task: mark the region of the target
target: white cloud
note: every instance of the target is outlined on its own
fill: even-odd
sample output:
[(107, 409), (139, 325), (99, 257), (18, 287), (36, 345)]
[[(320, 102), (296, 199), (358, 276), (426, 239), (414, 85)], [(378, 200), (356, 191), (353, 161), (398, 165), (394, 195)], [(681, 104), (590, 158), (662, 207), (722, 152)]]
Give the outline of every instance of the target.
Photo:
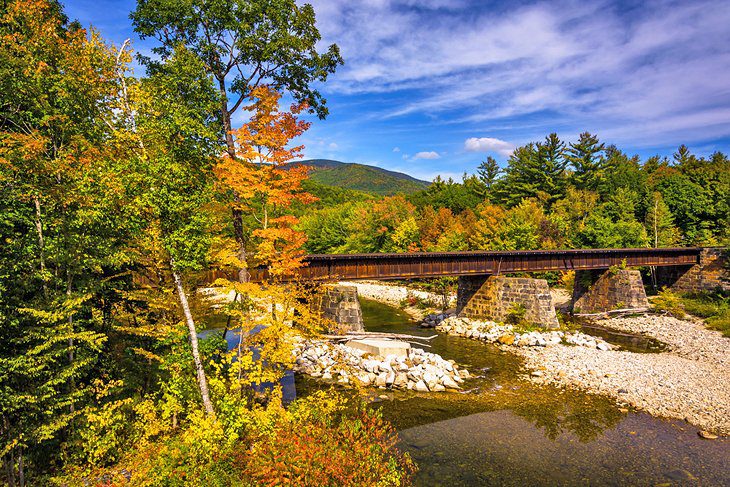
[(332, 142), (328, 144), (328, 149), (333, 150), (338, 149), (338, 144), (334, 142)]
[[(452, 2), (429, 0), (426, 6), (414, 0), (362, 0), (355, 2), (313, 0), (324, 42), (337, 42), (347, 62), (327, 84), (328, 91), (346, 94), (398, 93), (388, 97), (388, 104), (375, 104), (367, 116), (378, 119), (417, 114), (448, 122), (502, 124), (508, 117), (512, 123), (528, 120), (532, 128), (521, 138), (539, 138), (560, 127), (573, 133), (588, 130), (619, 135), (611, 142), (649, 145), (707, 140), (709, 129), (714, 137), (730, 137), (730, 120), (716, 121), (717, 112), (730, 108), (730, 90), (726, 87), (730, 74), (730, 11), (725, 0), (699, 0), (691, 2), (655, 0), (628, 7), (603, 0), (561, 0), (522, 5), (506, 2), (498, 8), (464, 0)], [(625, 130), (636, 125), (647, 130)], [(671, 130), (663, 127), (672, 119)]]
[(490, 137), (483, 137), (479, 138), (473, 137), (465, 140), (464, 149), (470, 152), (493, 152), (505, 156), (509, 156), (514, 149), (514, 145), (506, 141)]
[(401, 152), (401, 149), (398, 147), (394, 147), (392, 150), (392, 152), (396, 153)]
[(434, 151), (423, 151), (416, 153), (413, 157), (414, 161), (416, 159), (424, 159), (431, 160), (438, 159), (441, 157), (439, 153)]

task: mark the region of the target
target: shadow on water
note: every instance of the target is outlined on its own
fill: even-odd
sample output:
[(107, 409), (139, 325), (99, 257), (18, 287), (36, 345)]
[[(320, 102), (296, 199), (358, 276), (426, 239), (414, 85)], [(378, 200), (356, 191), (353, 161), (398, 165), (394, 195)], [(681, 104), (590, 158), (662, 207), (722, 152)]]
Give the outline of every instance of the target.
[[(681, 422), (661, 420), (642, 413), (623, 412), (609, 399), (576, 391), (536, 385), (519, 379), (520, 359), (489, 344), (439, 333), (426, 349), (465, 366), (477, 377), (466, 382), (463, 389), (469, 393), (418, 394), (410, 392), (382, 391), (389, 399), (375, 403), (399, 431), (402, 446), (419, 465), (416, 484), (423, 485), (662, 485), (730, 485), (730, 477), (725, 464), (730, 455), (730, 443), (726, 439), (707, 441), (696, 436), (696, 429)], [(425, 336), (437, 334), (433, 329), (421, 329), (402, 311), (373, 301), (361, 299), (365, 328), (370, 331), (385, 331)]]

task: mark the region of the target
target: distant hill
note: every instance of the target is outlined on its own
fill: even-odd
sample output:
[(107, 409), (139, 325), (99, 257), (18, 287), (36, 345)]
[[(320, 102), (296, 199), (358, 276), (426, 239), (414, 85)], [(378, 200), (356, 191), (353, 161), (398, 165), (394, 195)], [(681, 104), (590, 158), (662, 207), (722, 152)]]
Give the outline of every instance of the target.
[(365, 192), (380, 195), (392, 195), (400, 193), (408, 194), (427, 188), (430, 183), (420, 180), (399, 172), (391, 171), (374, 166), (323, 159), (310, 159), (291, 163), (291, 165), (305, 165), (314, 168), (310, 174), (311, 179), (321, 184)]

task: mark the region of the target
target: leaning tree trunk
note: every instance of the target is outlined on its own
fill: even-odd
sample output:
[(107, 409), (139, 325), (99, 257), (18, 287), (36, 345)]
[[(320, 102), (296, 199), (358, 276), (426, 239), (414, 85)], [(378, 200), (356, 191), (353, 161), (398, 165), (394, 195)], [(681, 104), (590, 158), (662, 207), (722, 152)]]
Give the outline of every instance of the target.
[(181, 277), (178, 271), (174, 270), (174, 263), (172, 263), (173, 270), (172, 272), (180, 303), (182, 307), (189, 332), (189, 335), (197, 378), (205, 411), (208, 416), (216, 416), (209, 395), (207, 380), (200, 356), (196, 328), (184, 289)]

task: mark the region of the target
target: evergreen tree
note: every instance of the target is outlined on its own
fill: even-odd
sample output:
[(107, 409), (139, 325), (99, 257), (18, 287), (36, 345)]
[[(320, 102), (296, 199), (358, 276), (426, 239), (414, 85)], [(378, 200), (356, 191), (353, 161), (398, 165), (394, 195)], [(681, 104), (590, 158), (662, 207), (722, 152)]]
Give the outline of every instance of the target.
[(487, 190), (491, 190), (494, 184), (497, 180), (501, 171), (501, 169), (496, 160), (492, 156), (488, 156), (487, 159), (480, 164), (477, 169), (477, 173), (480, 180), (485, 185)]
[(510, 207), (518, 205), (524, 198), (535, 198), (544, 203), (550, 205), (564, 196), (567, 182), (566, 173), (565, 144), (558, 138), (557, 134), (553, 133), (546, 137), (543, 142), (535, 144), (531, 143), (516, 149), (510, 157), (505, 177), (499, 180), (496, 190), (498, 199)]
[(580, 134), (578, 142), (570, 144), (566, 157), (567, 160), (574, 170), (571, 180), (574, 186), (578, 189), (596, 190), (599, 183), (603, 176), (602, 173), (605, 160), (603, 156), (604, 144), (599, 142), (598, 138), (588, 132), (584, 132)]

